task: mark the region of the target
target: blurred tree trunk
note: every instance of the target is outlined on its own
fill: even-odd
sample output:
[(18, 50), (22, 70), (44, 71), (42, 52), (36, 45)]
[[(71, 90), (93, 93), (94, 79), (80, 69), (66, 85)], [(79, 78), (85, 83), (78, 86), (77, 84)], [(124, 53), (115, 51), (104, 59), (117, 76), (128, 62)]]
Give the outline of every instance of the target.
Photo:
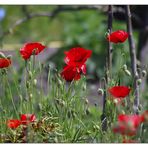
[[(138, 49), (137, 56), (138, 60), (142, 63), (141, 64), (142, 69), (145, 69), (145, 66), (148, 65), (148, 57), (147, 59), (148, 53), (148, 9), (146, 9), (146, 13), (144, 13), (143, 22), (143, 26), (140, 30), (139, 34)], [(142, 91), (144, 91), (145, 90), (146, 82), (147, 81), (145, 77), (142, 82), (141, 87)]]
[(127, 28), (127, 32), (129, 33), (129, 37), (128, 39), (129, 43), (129, 47), (131, 60), (131, 67), (132, 73), (134, 84), (133, 83), (135, 97), (134, 100), (134, 111), (137, 115), (139, 113), (138, 109), (139, 105), (139, 93), (138, 78), (139, 78), (137, 70), (137, 62), (136, 53), (136, 49), (133, 36), (132, 25), (131, 14), (130, 10), (130, 6), (128, 5), (126, 6), (125, 7), (126, 14)]
[[(133, 29), (134, 29), (138, 30), (139, 34), (138, 42), (137, 53), (137, 60), (140, 61), (141, 65), (140, 67), (143, 69), (145, 69), (145, 66), (148, 65), (148, 57), (147, 59), (148, 53), (148, 5), (132, 5), (131, 8), (131, 16)], [(125, 13), (124, 11), (114, 11), (114, 18), (120, 20), (120, 21), (124, 21), (126, 20)], [(144, 78), (141, 85), (141, 90), (144, 91), (146, 86), (146, 78)], [(126, 7), (122, 5), (117, 5), (119, 6), (115, 6), (115, 7), (124, 9), (122, 8)]]

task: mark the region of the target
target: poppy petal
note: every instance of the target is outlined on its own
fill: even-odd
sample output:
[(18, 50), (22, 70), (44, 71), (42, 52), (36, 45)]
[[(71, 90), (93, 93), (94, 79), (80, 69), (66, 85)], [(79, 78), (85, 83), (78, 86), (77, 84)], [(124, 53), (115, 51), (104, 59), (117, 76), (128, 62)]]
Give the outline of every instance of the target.
[(129, 95), (130, 91), (130, 88), (129, 88), (125, 86), (115, 86), (111, 88), (109, 88), (109, 90), (110, 94), (114, 97), (117, 98), (124, 98)]
[(11, 64), (11, 60), (7, 58), (0, 58), (0, 68), (5, 68), (10, 66)]
[(21, 123), (20, 120), (14, 119), (9, 120), (7, 122), (7, 126), (10, 128), (14, 129), (18, 127)]
[(129, 36), (128, 33), (122, 30), (117, 30), (119, 31), (116, 31), (112, 33), (107, 36), (107, 40), (114, 43), (123, 43), (128, 37)]
[(61, 73), (61, 75), (66, 81), (79, 80), (81, 76), (80, 77), (80, 73), (78, 73), (77, 69), (75, 67), (67, 65), (67, 66), (64, 67)]
[(46, 46), (45, 46), (40, 43), (35, 42), (33, 43), (27, 43), (20, 49), (20, 53), (23, 59), (24, 58), (26, 60), (30, 58), (30, 56), (34, 53), (36, 55), (37, 55), (42, 51), (44, 50)]

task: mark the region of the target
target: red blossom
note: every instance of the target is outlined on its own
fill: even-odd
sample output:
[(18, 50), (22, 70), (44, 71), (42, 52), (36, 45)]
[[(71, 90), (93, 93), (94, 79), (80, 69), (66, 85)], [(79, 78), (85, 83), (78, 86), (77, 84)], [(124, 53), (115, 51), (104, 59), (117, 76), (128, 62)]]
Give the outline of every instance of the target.
[(91, 50), (87, 50), (83, 48), (79, 47), (77, 47), (70, 49), (71, 50), (65, 52), (65, 56), (66, 55), (64, 59), (65, 63), (68, 65), (69, 65), (79, 68), (80, 71), (81, 69), (83, 73), (86, 73), (82, 70), (83, 68), (83, 66), (89, 57), (91, 56), (92, 52)]
[(124, 143), (139, 143), (137, 141), (133, 140), (127, 140), (125, 139), (121, 142)]
[(36, 116), (33, 114), (23, 114), (20, 116), (21, 124), (22, 124), (26, 125), (30, 123), (35, 121), (36, 120)]
[(136, 135), (136, 129), (134, 128), (130, 128), (124, 124), (120, 123), (121, 124), (117, 124), (113, 129), (113, 132), (116, 133), (120, 133), (122, 135), (132, 136)]
[(109, 87), (109, 91), (112, 96), (116, 98), (124, 98), (129, 95), (131, 89), (125, 86), (115, 86), (110, 88)]
[(16, 119), (12, 119), (7, 121), (7, 126), (10, 128), (14, 129), (18, 127), (21, 123), (21, 121)]
[(77, 68), (76, 70), (76, 67), (70, 66), (68, 65), (64, 67), (62, 73), (61, 71), (61, 75), (66, 81), (79, 80), (81, 77), (80, 73)]
[(137, 134), (136, 133), (137, 129), (142, 122), (141, 117), (140, 115), (128, 115), (120, 114), (118, 117), (118, 121), (116, 126), (113, 128), (113, 132), (115, 133), (119, 133), (123, 135), (133, 136)]
[(34, 42), (36, 43), (27, 43), (20, 49), (20, 53), (22, 57), (26, 60), (30, 58), (30, 56), (34, 54), (37, 55), (42, 51), (44, 50), (46, 46), (45, 46), (40, 43)]
[(128, 33), (122, 30), (117, 30), (119, 31), (116, 31), (112, 33), (107, 36), (107, 40), (114, 43), (123, 43), (128, 37)]
[(11, 64), (11, 60), (8, 58), (0, 58), (0, 68), (5, 68), (10, 66)]
[(127, 125), (135, 128), (136, 128), (141, 124), (142, 120), (141, 121), (141, 116), (139, 115), (130, 115), (120, 114), (118, 117), (118, 121), (124, 123), (125, 124), (129, 124)]
[(81, 77), (81, 73), (86, 74), (86, 65), (85, 63), (90, 56), (91, 56), (92, 52), (91, 50), (87, 50), (83, 48), (79, 47), (77, 47), (70, 49), (71, 50), (65, 52), (65, 56), (66, 55), (64, 59), (65, 63), (67, 64), (63, 69), (61, 73), (61, 75), (66, 81), (79, 80)]
[(148, 121), (148, 110), (147, 110), (143, 112), (141, 116), (141, 119), (143, 122)]

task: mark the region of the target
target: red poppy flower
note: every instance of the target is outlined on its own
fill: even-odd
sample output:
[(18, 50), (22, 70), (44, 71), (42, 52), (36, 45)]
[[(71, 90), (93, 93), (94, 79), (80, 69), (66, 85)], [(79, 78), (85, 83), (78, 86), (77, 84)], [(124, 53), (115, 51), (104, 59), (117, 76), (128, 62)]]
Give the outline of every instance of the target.
[(125, 139), (121, 142), (124, 143), (139, 143), (137, 141), (133, 140), (127, 140)]
[(84, 68), (85, 70), (85, 66), (84, 64), (90, 56), (91, 56), (92, 52), (91, 50), (87, 50), (83, 48), (79, 47), (77, 47), (70, 49), (71, 50), (65, 52), (65, 56), (66, 55), (64, 59), (65, 63), (68, 65), (69, 65), (79, 68), (80, 71), (81, 69), (84, 74), (85, 72), (86, 71), (82, 69)]
[(11, 60), (8, 58), (0, 58), (0, 68), (5, 68), (10, 66), (11, 64)]
[(145, 110), (143, 114), (142, 112), (141, 119), (143, 122), (148, 121), (148, 110), (146, 110), (146, 112)]
[(129, 124), (127, 125), (132, 126), (136, 128), (141, 124), (142, 120), (141, 121), (141, 116), (139, 115), (126, 115), (122, 114), (118, 116), (118, 121), (124, 123), (125, 124)]
[(61, 75), (66, 81), (79, 80), (81, 77), (79, 70), (75, 67), (67, 65), (67, 66), (64, 67), (62, 73), (61, 71)]
[(39, 43), (27, 43), (20, 49), (20, 53), (25, 60), (29, 59), (31, 55), (36, 54), (34, 55), (38, 55), (41, 51), (43, 51), (46, 46), (43, 45)]
[(18, 127), (21, 123), (20, 120), (14, 119), (9, 120), (7, 122), (7, 126), (10, 128), (14, 129)]
[(142, 122), (141, 117), (142, 116), (136, 115), (126, 115), (122, 114), (118, 116), (118, 121), (117, 125), (113, 128), (113, 132), (123, 134), (121, 135), (126, 135), (131, 136), (136, 135), (136, 133), (137, 129)]
[(114, 43), (123, 43), (128, 37), (128, 33), (124, 31), (120, 30), (119, 30), (117, 31), (116, 31), (112, 33), (107, 36), (107, 40)]
[(120, 123), (121, 124), (117, 124), (113, 129), (114, 134), (115, 133), (119, 133), (123, 135), (132, 136), (136, 135), (136, 128), (130, 128), (124, 124)]
[(110, 93), (113, 97), (118, 98), (123, 98), (129, 95), (130, 91), (130, 88), (129, 88), (125, 86), (115, 86), (111, 88), (109, 88), (109, 91)]
[(33, 114), (23, 114), (20, 116), (21, 122), (21, 124), (27, 125), (28, 124), (35, 121), (36, 120), (36, 116)]

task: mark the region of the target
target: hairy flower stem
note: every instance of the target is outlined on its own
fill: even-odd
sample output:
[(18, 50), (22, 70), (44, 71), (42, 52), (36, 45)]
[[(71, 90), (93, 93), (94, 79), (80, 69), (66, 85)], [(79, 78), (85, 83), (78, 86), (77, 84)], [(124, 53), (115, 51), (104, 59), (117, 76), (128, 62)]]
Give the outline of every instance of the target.
[(105, 92), (106, 88), (106, 82), (105, 78), (102, 79), (104, 91), (102, 98), (103, 100), (103, 105), (101, 118), (102, 126), (102, 130), (105, 131), (107, 130), (107, 124), (106, 111), (105, 113), (106, 109), (106, 106), (105, 108), (106, 104), (106, 90)]
[(35, 70), (35, 54), (33, 54), (33, 73)]
[(133, 79), (134, 83), (135, 98), (134, 101), (134, 111), (137, 115), (138, 114), (139, 98), (139, 87), (137, 81), (139, 76), (138, 75), (136, 63), (137, 61), (136, 56), (136, 52), (135, 45), (132, 32), (132, 28), (131, 15), (130, 8), (128, 4), (125, 8), (126, 13), (127, 25), (127, 31), (129, 34), (129, 39), (128, 37), (129, 45), (130, 53), (131, 61), (131, 65), (132, 73), (134, 80)]
[(8, 77), (6, 76), (5, 75), (5, 79), (9, 90), (11, 102), (12, 102), (12, 105), (16, 115), (18, 118), (18, 114), (19, 115), (17, 110), (15, 104), (12, 93), (10, 85), (8, 81)]

